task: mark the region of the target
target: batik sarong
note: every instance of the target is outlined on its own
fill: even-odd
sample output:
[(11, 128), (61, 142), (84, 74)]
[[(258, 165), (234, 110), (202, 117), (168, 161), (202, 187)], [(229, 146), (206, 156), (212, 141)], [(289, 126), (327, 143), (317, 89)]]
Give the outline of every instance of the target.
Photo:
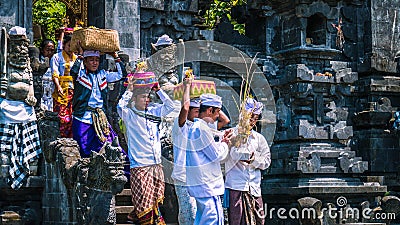
[(175, 186), (175, 191), (177, 196), (179, 208), (178, 219), (179, 225), (193, 225), (196, 214), (196, 210), (197, 210), (195, 198), (190, 196), (187, 190), (186, 186), (185, 186), (177, 184)]
[(65, 98), (63, 95), (62, 100), (58, 99), (54, 99), (53, 106), (53, 111), (58, 113), (58, 116), (60, 120), (60, 136), (63, 137), (68, 138), (72, 138), (73, 134), (72, 133), (72, 103), (73, 93), (74, 93), (73, 89), (66, 89), (66, 94)]
[(263, 225), (265, 220), (262, 197), (254, 197), (248, 192), (232, 190), (229, 190), (229, 208), (228, 212), (229, 216), (229, 223), (237, 225)]
[(159, 210), (159, 204), (162, 204), (164, 197), (164, 191), (165, 187), (163, 170), (161, 165), (151, 165), (151, 166), (131, 168), (130, 172), (131, 174), (130, 180), (131, 184), (132, 200), (133, 206), (133, 210), (130, 214), (131, 217), (137, 217), (141, 225), (146, 225), (151, 224), (162, 225), (166, 224)]

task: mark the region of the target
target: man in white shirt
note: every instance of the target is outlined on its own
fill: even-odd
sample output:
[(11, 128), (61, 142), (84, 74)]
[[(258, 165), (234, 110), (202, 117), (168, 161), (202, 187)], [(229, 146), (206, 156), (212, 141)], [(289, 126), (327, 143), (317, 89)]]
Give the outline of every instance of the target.
[[(262, 225), (264, 224), (264, 216), (263, 203), (261, 195), (261, 171), (269, 167), (271, 162), (270, 151), (267, 141), (263, 135), (253, 130), (252, 130), (246, 142), (237, 148), (232, 146), (225, 163), (226, 177), (225, 186), (229, 191), (229, 208), (228, 215), (230, 224), (241, 225), (253, 224)], [(263, 106), (263, 104), (251, 98), (248, 98), (245, 107), (246, 111), (252, 113), (250, 120), (250, 125), (252, 129), (260, 118)], [(237, 126), (234, 132), (237, 131)]]
[[(163, 202), (164, 196), (164, 175), (161, 164), (161, 146), (158, 126), (161, 121), (161, 117), (165, 116), (174, 110), (174, 105), (172, 101), (164, 91), (160, 89), (157, 82), (152, 88), (162, 100), (163, 104), (154, 104), (150, 103), (149, 94), (149, 89), (145, 88), (146, 84), (135, 84), (135, 76), (129, 77), (129, 84), (127, 90), (123, 95), (118, 104), (117, 109), (119, 115), (126, 126), (126, 130), (128, 149), (128, 155), (130, 163), (131, 184), (133, 211), (128, 215), (128, 219), (133, 221), (137, 218), (140, 224), (166, 224), (160, 212), (158, 205)], [(134, 102), (134, 106), (129, 107), (130, 100)]]
[(224, 183), (220, 165), (220, 161), (224, 159), (228, 153), (228, 144), (232, 135), (231, 131), (226, 131), (224, 135), (219, 142), (215, 142), (213, 133), (217, 131), (209, 127), (217, 120), (222, 106), (222, 102), (221, 97), (213, 94), (204, 94), (200, 96), (201, 102), (199, 114), (199, 119), (195, 119), (193, 124), (188, 131), (188, 139), (186, 157), (186, 172), (187, 188), (190, 195), (196, 199), (197, 210), (194, 225), (203, 225), (223, 225), (223, 214), (220, 196), (224, 194)]
[(188, 132), (189, 127), (193, 124), (194, 118), (199, 117), (200, 99), (190, 99), (190, 90), (192, 79), (190, 78), (185, 78), (183, 82), (184, 90), (182, 101), (182, 105), (179, 116), (174, 122), (172, 133), (174, 156), (174, 166), (172, 174), (172, 178), (174, 179), (175, 186), (175, 190), (177, 197), (179, 206), (178, 221), (180, 225), (193, 225), (197, 208), (195, 199), (189, 195), (186, 186), (186, 152)]

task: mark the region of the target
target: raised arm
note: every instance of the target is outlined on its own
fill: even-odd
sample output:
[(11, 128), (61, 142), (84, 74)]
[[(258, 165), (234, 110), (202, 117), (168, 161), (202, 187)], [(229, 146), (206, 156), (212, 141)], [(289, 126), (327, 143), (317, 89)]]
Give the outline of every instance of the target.
[(81, 58), (77, 58), (74, 63), (70, 71), (70, 75), (73, 77), (73, 81), (74, 79), (75, 81), (78, 76), (81, 68), (81, 65), (83, 61)]
[(170, 98), (157, 84), (152, 88), (158, 95), (163, 103), (164, 104), (157, 104), (159, 105), (148, 110), (148, 113), (159, 117), (163, 117), (174, 111), (174, 104), (172, 100)]
[(187, 119), (188, 114), (190, 106), (190, 90), (192, 82), (192, 79), (190, 78), (185, 78), (183, 82), (183, 86), (184, 90), (182, 100), (182, 106), (179, 115), (178, 119), (178, 123), (179, 127), (183, 127)]
[(117, 70), (117, 72), (107, 72), (107, 77), (106, 75), (107, 82), (114, 82), (120, 80), (124, 77), (126, 77), (127, 73), (125, 68), (121, 60), (116, 52), (112, 53), (109, 54), (112, 56), (113, 56), (116, 64)]
[(83, 61), (83, 47), (82, 49), (81, 45), (79, 40), (77, 43), (78, 54), (78, 58), (75, 61), (70, 71), (70, 74), (73, 78), (73, 80), (76, 80), (77, 76), (78, 77), (80, 69), (81, 69), (81, 65)]
[(132, 97), (133, 93), (132, 92), (135, 81), (133, 78), (134, 77), (129, 77), (128, 80), (128, 86), (125, 92), (122, 96), (118, 103), (117, 108), (117, 112), (120, 117), (124, 120), (125, 120), (127, 115), (128, 115), (127, 112), (129, 110), (128, 105), (129, 105), (129, 101)]
[(226, 125), (230, 123), (230, 120), (228, 116), (221, 110), (220, 110), (218, 119), (217, 128), (218, 130), (225, 126)]

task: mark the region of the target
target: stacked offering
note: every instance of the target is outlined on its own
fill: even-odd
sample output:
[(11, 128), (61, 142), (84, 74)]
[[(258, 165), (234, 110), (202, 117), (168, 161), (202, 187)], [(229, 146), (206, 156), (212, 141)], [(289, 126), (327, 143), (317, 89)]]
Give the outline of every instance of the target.
[[(216, 87), (214, 82), (213, 81), (201, 80), (193, 80), (192, 83), (190, 91), (190, 98), (192, 99), (200, 97), (200, 95), (207, 93), (216, 94)], [(174, 89), (174, 93), (173, 94), (174, 100), (181, 100), (183, 95), (183, 83), (179, 83)], [(190, 69), (185, 71), (185, 76), (189, 78), (194, 78), (193, 74), (193, 70)]]

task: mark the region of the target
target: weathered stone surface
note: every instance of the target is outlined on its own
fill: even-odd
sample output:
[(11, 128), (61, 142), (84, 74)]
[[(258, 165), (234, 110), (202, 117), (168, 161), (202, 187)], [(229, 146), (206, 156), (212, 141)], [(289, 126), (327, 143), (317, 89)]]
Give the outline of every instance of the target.
[(26, 28), (28, 38), (31, 42), (33, 38), (32, 25), (32, 1), (18, 0), (12, 1), (4, 0), (0, 0), (0, 26), (4, 26), (8, 29), (14, 26), (20, 26)]
[(139, 1), (141, 2), (141, 7), (143, 8), (147, 8), (159, 10), (164, 10), (164, 0), (143, 0)]
[(297, 200), (301, 212), (306, 209), (306, 210), (313, 209), (313, 212), (315, 212), (315, 218), (314, 216), (309, 218), (305, 217), (302, 217), (302, 219), (300, 219), (300, 224), (321, 225), (323, 224), (322, 217), (321, 206), (322, 208), (322, 202), (318, 199), (310, 197), (305, 197)]

